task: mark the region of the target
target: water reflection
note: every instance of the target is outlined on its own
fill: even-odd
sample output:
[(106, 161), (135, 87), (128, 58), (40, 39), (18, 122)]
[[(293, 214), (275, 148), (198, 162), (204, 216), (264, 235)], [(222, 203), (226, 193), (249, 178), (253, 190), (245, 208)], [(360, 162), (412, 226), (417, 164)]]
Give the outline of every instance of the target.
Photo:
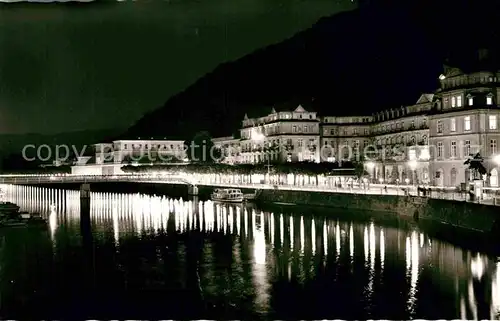
[[(135, 194), (91, 193), (91, 216), (94, 244), (96, 291), (109, 294), (99, 298), (104, 310), (120, 290), (137, 299), (141, 294), (154, 292), (158, 299), (168, 297), (167, 303), (159, 304), (156, 309), (168, 309), (163, 316), (193, 300), (196, 290), (205, 307), (226, 314), (239, 312), (281, 318), (294, 313), (299, 317), (322, 318), (388, 318), (393, 319), (428, 318), (498, 319), (500, 314), (500, 263), (480, 253), (473, 253), (430, 238), (420, 231), (407, 231), (387, 226), (338, 220), (334, 212), (327, 216), (262, 211), (252, 206), (217, 204), (210, 201), (190, 200)], [(1, 257), (0, 304), (11, 309), (46, 304), (55, 297), (66, 296), (69, 301), (76, 300), (74, 287), (79, 274), (70, 272), (78, 267), (80, 202), (79, 192), (44, 188), (3, 186), (8, 199), (19, 204), (23, 210), (40, 213), (49, 220), (48, 242), (39, 241), (46, 236), (23, 237), (24, 245), (12, 234), (1, 235), (0, 252)], [(52, 251), (54, 260), (46, 258), (33, 262), (38, 255), (19, 250), (26, 246), (37, 252)], [(52, 270), (59, 271), (57, 285), (47, 285)], [(14, 291), (10, 282), (21, 285)], [(42, 297), (33, 292), (45, 293)]]

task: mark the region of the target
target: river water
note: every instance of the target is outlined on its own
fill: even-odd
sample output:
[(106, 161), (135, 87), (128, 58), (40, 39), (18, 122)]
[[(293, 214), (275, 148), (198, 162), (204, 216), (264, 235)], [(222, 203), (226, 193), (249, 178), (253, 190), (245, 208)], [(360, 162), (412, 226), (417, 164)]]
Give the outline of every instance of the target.
[(0, 231), (0, 309), (2, 318), (130, 318), (279, 319), (454, 319), (498, 319), (500, 310), (500, 265), (495, 257), (469, 251), (445, 242), (430, 238), (424, 231), (394, 224), (383, 226), (339, 211), (285, 208), (269, 211), (263, 211), (251, 205), (221, 205), (208, 201), (133, 194), (92, 193), (91, 220), (91, 234), (80, 223), (79, 191), (5, 186), (7, 199), (18, 204), (25, 210), (40, 213), (49, 220), (49, 230), (15, 229)]

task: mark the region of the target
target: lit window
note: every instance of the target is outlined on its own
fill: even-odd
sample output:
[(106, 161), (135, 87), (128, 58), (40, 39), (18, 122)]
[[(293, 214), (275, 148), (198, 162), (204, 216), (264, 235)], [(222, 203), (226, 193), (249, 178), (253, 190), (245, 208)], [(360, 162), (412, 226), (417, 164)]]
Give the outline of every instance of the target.
[(438, 147), (437, 150), (437, 157), (441, 158), (442, 156), (443, 158), (443, 144), (442, 142), (438, 142), (437, 147)]
[(451, 157), (457, 157), (457, 145), (456, 141), (452, 141), (451, 144)]
[(416, 160), (416, 150), (414, 149), (410, 149), (409, 152), (409, 160)]
[(490, 115), (489, 118), (489, 129), (492, 130), (496, 130), (497, 128), (497, 116), (495, 115)]
[(468, 99), (468, 104), (469, 106), (473, 106), (473, 97), (469, 96)]
[(450, 130), (451, 132), (455, 132), (456, 130), (456, 120), (455, 118), (451, 118), (450, 121)]
[(488, 96), (486, 100), (486, 104), (488, 105), (492, 105), (493, 103), (493, 98), (490, 96)]
[(470, 131), (471, 129), (471, 121), (470, 116), (466, 116), (465, 118), (464, 116), (464, 130), (466, 131)]
[(456, 97), (452, 97), (451, 100), (451, 107), (456, 107)]
[(490, 142), (491, 152), (492, 155), (495, 155), (497, 152), (497, 141), (494, 139), (493, 138)]
[(457, 96), (457, 107), (462, 107), (462, 96)]
[(437, 133), (443, 133), (443, 124), (441, 120), (438, 120), (437, 123)]
[(466, 140), (465, 143), (464, 148), (464, 152), (465, 156), (469, 156), (471, 154), (471, 150), (470, 146), (471, 144), (470, 140)]

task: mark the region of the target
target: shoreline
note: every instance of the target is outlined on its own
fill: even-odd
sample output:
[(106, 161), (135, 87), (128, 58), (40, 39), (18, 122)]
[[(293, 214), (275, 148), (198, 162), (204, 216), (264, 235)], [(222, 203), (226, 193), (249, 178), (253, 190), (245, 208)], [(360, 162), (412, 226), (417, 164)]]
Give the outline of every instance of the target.
[[(318, 212), (325, 216), (331, 209), (346, 212), (363, 213), (363, 217), (378, 221), (396, 221), (413, 226), (424, 227), (424, 232), (431, 231), (431, 234), (444, 235), (439, 237), (448, 242), (462, 246), (463, 236), (467, 235), (468, 242), (473, 241), (481, 246), (472, 246), (478, 250), (484, 250), (500, 252), (500, 207), (460, 201), (434, 199), (416, 196), (378, 195), (325, 192), (275, 190), (262, 190), (254, 202), (259, 208), (279, 209), (292, 212), (307, 208), (308, 212)], [(172, 197), (188, 198), (186, 185), (117, 183), (97, 183), (91, 185), (91, 191), (96, 192), (119, 193), (141, 193), (151, 195), (168, 195)], [(200, 186), (198, 200), (208, 200), (213, 189), (218, 187)], [(61, 184), (55, 185), (36, 185), (42, 187), (75, 190), (79, 189), (80, 184)], [(245, 193), (251, 193), (256, 189), (240, 189)]]

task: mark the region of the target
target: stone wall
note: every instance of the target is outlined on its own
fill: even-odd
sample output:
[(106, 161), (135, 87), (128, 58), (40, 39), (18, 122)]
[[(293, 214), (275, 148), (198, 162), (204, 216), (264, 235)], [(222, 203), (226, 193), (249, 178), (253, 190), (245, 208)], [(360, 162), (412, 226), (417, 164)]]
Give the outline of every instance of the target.
[(269, 203), (288, 203), (300, 205), (341, 208), (382, 212), (389, 212), (402, 216), (439, 222), (467, 229), (485, 232), (489, 232), (500, 227), (500, 207), (457, 201), (433, 199), (423, 197), (388, 195), (374, 195), (339, 193), (272, 190), (262, 190), (258, 197), (258, 202)]

